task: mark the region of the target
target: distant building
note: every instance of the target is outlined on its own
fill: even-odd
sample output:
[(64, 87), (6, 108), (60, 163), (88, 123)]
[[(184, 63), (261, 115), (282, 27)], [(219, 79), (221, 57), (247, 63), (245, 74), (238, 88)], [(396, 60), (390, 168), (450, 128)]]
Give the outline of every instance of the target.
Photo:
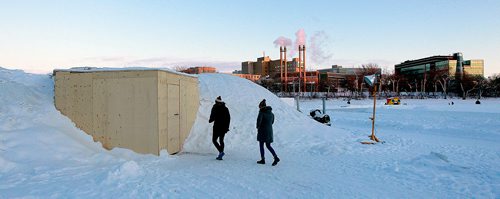
[(209, 73), (216, 73), (216, 68), (207, 66), (200, 66), (196, 67), (192, 67), (182, 71), (182, 72), (190, 74), (194, 74)]
[[(262, 77), (268, 77), (273, 79), (279, 83), (281, 77), (280, 60), (271, 60), (268, 55), (264, 57), (258, 57), (256, 62), (248, 61), (242, 62), (242, 73), (241, 77), (254, 81)], [(303, 83), (304, 78), (300, 75), (299, 71), (301, 71), (299, 67), (299, 58), (292, 58), (289, 60), (287, 60), (286, 65), (283, 70), (284, 72), (286, 69), (287, 77), (287, 81), (286, 85), (288, 85), (289, 91), (299, 91), (299, 82), (301, 87), (306, 86), (308, 91), (312, 90), (316, 91), (319, 81), (318, 71), (307, 71), (305, 77), (306, 84)], [(252, 75), (257, 75), (260, 77), (255, 80), (256, 76), (244, 76), (245, 74)], [(298, 80), (300, 76), (301, 80)]]
[(232, 75), (247, 79), (251, 81), (255, 82), (261, 78), (261, 75), (247, 74), (239, 74), (233, 73)]
[[(325, 83), (323, 84), (327, 84), (328, 87), (334, 87), (329, 91), (342, 91), (342, 90), (347, 83), (347, 81), (353, 81), (357, 79), (362, 80), (364, 73), (363, 68), (343, 68), (342, 66), (338, 65), (332, 65), (332, 67), (327, 69), (320, 69), (318, 70), (319, 76), (319, 81)], [(381, 74), (381, 69), (377, 68), (375, 72), (377, 74)]]
[(462, 53), (455, 53), (452, 55), (443, 56), (441, 55), (428, 57), (415, 60), (409, 60), (399, 64), (395, 65), (395, 72), (396, 74), (409, 79), (423, 79), (432, 72), (439, 71), (443, 72), (447, 75), (453, 79), (462, 77), (463, 74), (477, 75), (484, 76), (484, 60), (463, 60)]
[(235, 70), (231, 73), (234, 74), (243, 74), (241, 70)]
[[(248, 61), (242, 62), (242, 74), (257, 74), (263, 76), (269, 76), (273, 77), (277, 75), (279, 76), (280, 74), (280, 60), (271, 60), (268, 55), (267, 57), (258, 57), (256, 62)], [(300, 71), (299, 70), (299, 62), (298, 58), (292, 58), (291, 60), (287, 61), (287, 73), (291, 73)]]

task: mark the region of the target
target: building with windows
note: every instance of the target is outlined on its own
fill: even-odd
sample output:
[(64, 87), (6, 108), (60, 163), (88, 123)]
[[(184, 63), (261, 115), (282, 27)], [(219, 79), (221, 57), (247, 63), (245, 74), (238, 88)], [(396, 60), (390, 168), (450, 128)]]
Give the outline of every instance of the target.
[(306, 71), (306, 49), (305, 45), (298, 45), (299, 58), (291, 58), (289, 62), (287, 58), (287, 50), (286, 46), (280, 46), (280, 58), (276, 60), (271, 60), (268, 56), (258, 57), (256, 62), (248, 61), (242, 62), (242, 74), (248, 74), (259, 75), (267, 81), (272, 83), (276, 90), (287, 92), (291, 91), (308, 92), (318, 91), (319, 80), (318, 71)]
[[(362, 68), (344, 68), (339, 65), (332, 65), (332, 68), (322, 69), (318, 69), (319, 77), (319, 81), (325, 86), (327, 86), (330, 91), (340, 91), (344, 90), (349, 81), (352, 82), (356, 80), (361, 81), (365, 73), (369, 73), (369, 71), (366, 71)], [(381, 74), (381, 69), (377, 67), (373, 73)], [(320, 88), (323, 90), (326, 88)]]
[(260, 79), (261, 75), (247, 74), (243, 74), (233, 73), (232, 75), (247, 79), (253, 82), (255, 82)]
[[(292, 58), (289, 62), (287, 59), (283, 72), (286, 70), (286, 76), (287, 74), (286, 83), (284, 80), (282, 84), (287, 86), (287, 91), (294, 92), (303, 91), (304, 86), (306, 87), (306, 91), (317, 91), (319, 80), (319, 75), (318, 71), (311, 71), (303, 72), (303, 64), (300, 64), (301, 67), (299, 69), (299, 58)], [(254, 82), (262, 77), (268, 77), (275, 80), (279, 84), (282, 77), (281, 64), (281, 59), (272, 60), (267, 56), (265, 57), (258, 57), (256, 62), (248, 61), (242, 62), (241, 74), (233, 74), (233, 75), (248, 79)]]
[(463, 56), (462, 53), (455, 53), (452, 55), (442, 56), (442, 55), (423, 58), (415, 60), (409, 60), (399, 64), (395, 65), (395, 74), (399, 75), (408, 79), (425, 79), (430, 73), (437, 72), (443, 72), (451, 78), (461, 78), (463, 74), (476, 75), (484, 76), (484, 61), (479, 59), (471, 60), (463, 60)]
[[(258, 57), (256, 62), (248, 61), (242, 62), (242, 68), (241, 73), (244, 74), (254, 74), (264, 76), (269, 76), (271, 77), (280, 76), (280, 60), (271, 60), (268, 55), (264, 57)], [(299, 62), (298, 58), (294, 58), (291, 60), (286, 62), (287, 73), (291, 73), (300, 71), (299, 70)]]

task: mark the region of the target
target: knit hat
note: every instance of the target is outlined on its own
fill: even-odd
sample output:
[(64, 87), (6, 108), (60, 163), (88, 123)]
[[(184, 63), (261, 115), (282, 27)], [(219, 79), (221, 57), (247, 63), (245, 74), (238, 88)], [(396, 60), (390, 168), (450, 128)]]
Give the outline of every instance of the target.
[(264, 98), (259, 104), (259, 108), (265, 107), (266, 105), (266, 101)]
[(215, 101), (218, 102), (223, 102), (221, 98), (221, 96), (218, 96)]

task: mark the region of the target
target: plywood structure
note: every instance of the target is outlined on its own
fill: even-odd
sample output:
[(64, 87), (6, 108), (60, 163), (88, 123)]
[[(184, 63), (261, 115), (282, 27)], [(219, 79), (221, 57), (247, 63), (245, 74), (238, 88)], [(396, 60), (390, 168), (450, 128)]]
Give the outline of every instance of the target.
[(54, 70), (55, 86), (55, 106), (60, 112), (68, 117), (82, 130), (93, 137), (95, 141), (101, 142), (104, 148), (109, 149), (116, 147), (127, 148), (140, 153), (147, 153), (159, 155), (160, 151), (164, 149), (171, 154), (179, 152), (193, 125), (199, 105), (198, 81), (196, 77), (163, 70), (98, 70), (92, 69), (82, 70)]

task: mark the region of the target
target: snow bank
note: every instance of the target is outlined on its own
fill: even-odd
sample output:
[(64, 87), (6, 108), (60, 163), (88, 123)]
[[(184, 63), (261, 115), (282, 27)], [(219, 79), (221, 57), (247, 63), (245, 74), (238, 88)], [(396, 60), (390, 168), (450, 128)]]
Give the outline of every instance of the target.
[[(3, 104), (0, 107), (0, 126), (1, 138), (0, 145), (3, 161), (21, 163), (16, 169), (23, 168), (23, 165), (28, 168), (30, 163), (37, 162), (41, 164), (48, 163), (55, 161), (82, 161), (79, 157), (93, 154), (103, 152), (102, 147), (98, 144), (93, 142), (92, 138), (79, 129), (75, 128), (74, 124), (67, 118), (59, 113), (55, 108), (53, 104), (53, 81), (49, 75), (39, 75), (27, 74), (19, 70), (7, 70), (0, 67), (0, 100)], [(0, 164), (1, 167), (6, 164)]]
[(304, 142), (314, 142), (320, 139), (325, 139), (317, 136), (324, 135), (317, 133), (318, 129), (329, 128), (324, 125), (315, 122), (307, 116), (299, 112), (266, 89), (248, 80), (235, 76), (224, 74), (199, 74), (200, 94), (200, 107), (192, 130), (184, 146), (184, 152), (205, 153), (215, 153), (215, 149), (211, 142), (213, 124), (208, 123), (211, 109), (217, 96), (221, 96), (229, 110), (231, 117), (230, 131), (226, 135), (225, 142), (228, 149), (246, 150), (250, 148), (254, 149), (257, 145), (256, 136), (256, 119), (259, 111), (258, 104), (262, 99), (266, 99), (267, 105), (272, 107), (275, 115), (275, 122), (273, 126), (275, 143), (279, 145), (304, 148)]
[[(361, 145), (358, 141), (367, 139), (371, 129), (371, 100), (352, 100), (350, 106), (339, 100), (328, 100), (326, 109), (332, 120), (332, 128), (316, 122), (307, 116), (310, 109), (321, 109), (321, 100), (301, 100), (302, 113), (289, 106), (263, 88), (239, 77), (221, 74), (204, 74), (199, 76), (200, 86), (200, 108), (192, 131), (184, 146), (183, 153), (171, 156), (162, 151), (160, 156), (138, 154), (126, 149), (116, 148), (111, 151), (105, 150), (53, 107), (53, 81), (49, 75), (31, 75), (18, 70), (0, 69), (0, 188), (0, 198), (237, 198), (329, 198), (333, 196), (343, 198), (497, 198), (500, 194), (500, 145), (500, 99), (483, 100), (480, 106), (469, 100), (456, 100), (453, 106), (449, 105), (450, 100), (403, 100), (404, 106), (378, 106), (377, 112), (376, 133), (386, 144)], [(254, 162), (260, 158), (256, 138), (255, 122), (258, 111), (258, 104), (264, 97), (277, 117), (274, 125), (275, 141), (273, 145), (281, 160), (278, 166), (258, 165)], [(207, 122), (215, 98), (220, 95), (226, 103), (232, 115), (230, 130), (226, 137), (226, 155), (223, 161), (215, 160), (216, 149), (211, 144), (212, 125)]]

